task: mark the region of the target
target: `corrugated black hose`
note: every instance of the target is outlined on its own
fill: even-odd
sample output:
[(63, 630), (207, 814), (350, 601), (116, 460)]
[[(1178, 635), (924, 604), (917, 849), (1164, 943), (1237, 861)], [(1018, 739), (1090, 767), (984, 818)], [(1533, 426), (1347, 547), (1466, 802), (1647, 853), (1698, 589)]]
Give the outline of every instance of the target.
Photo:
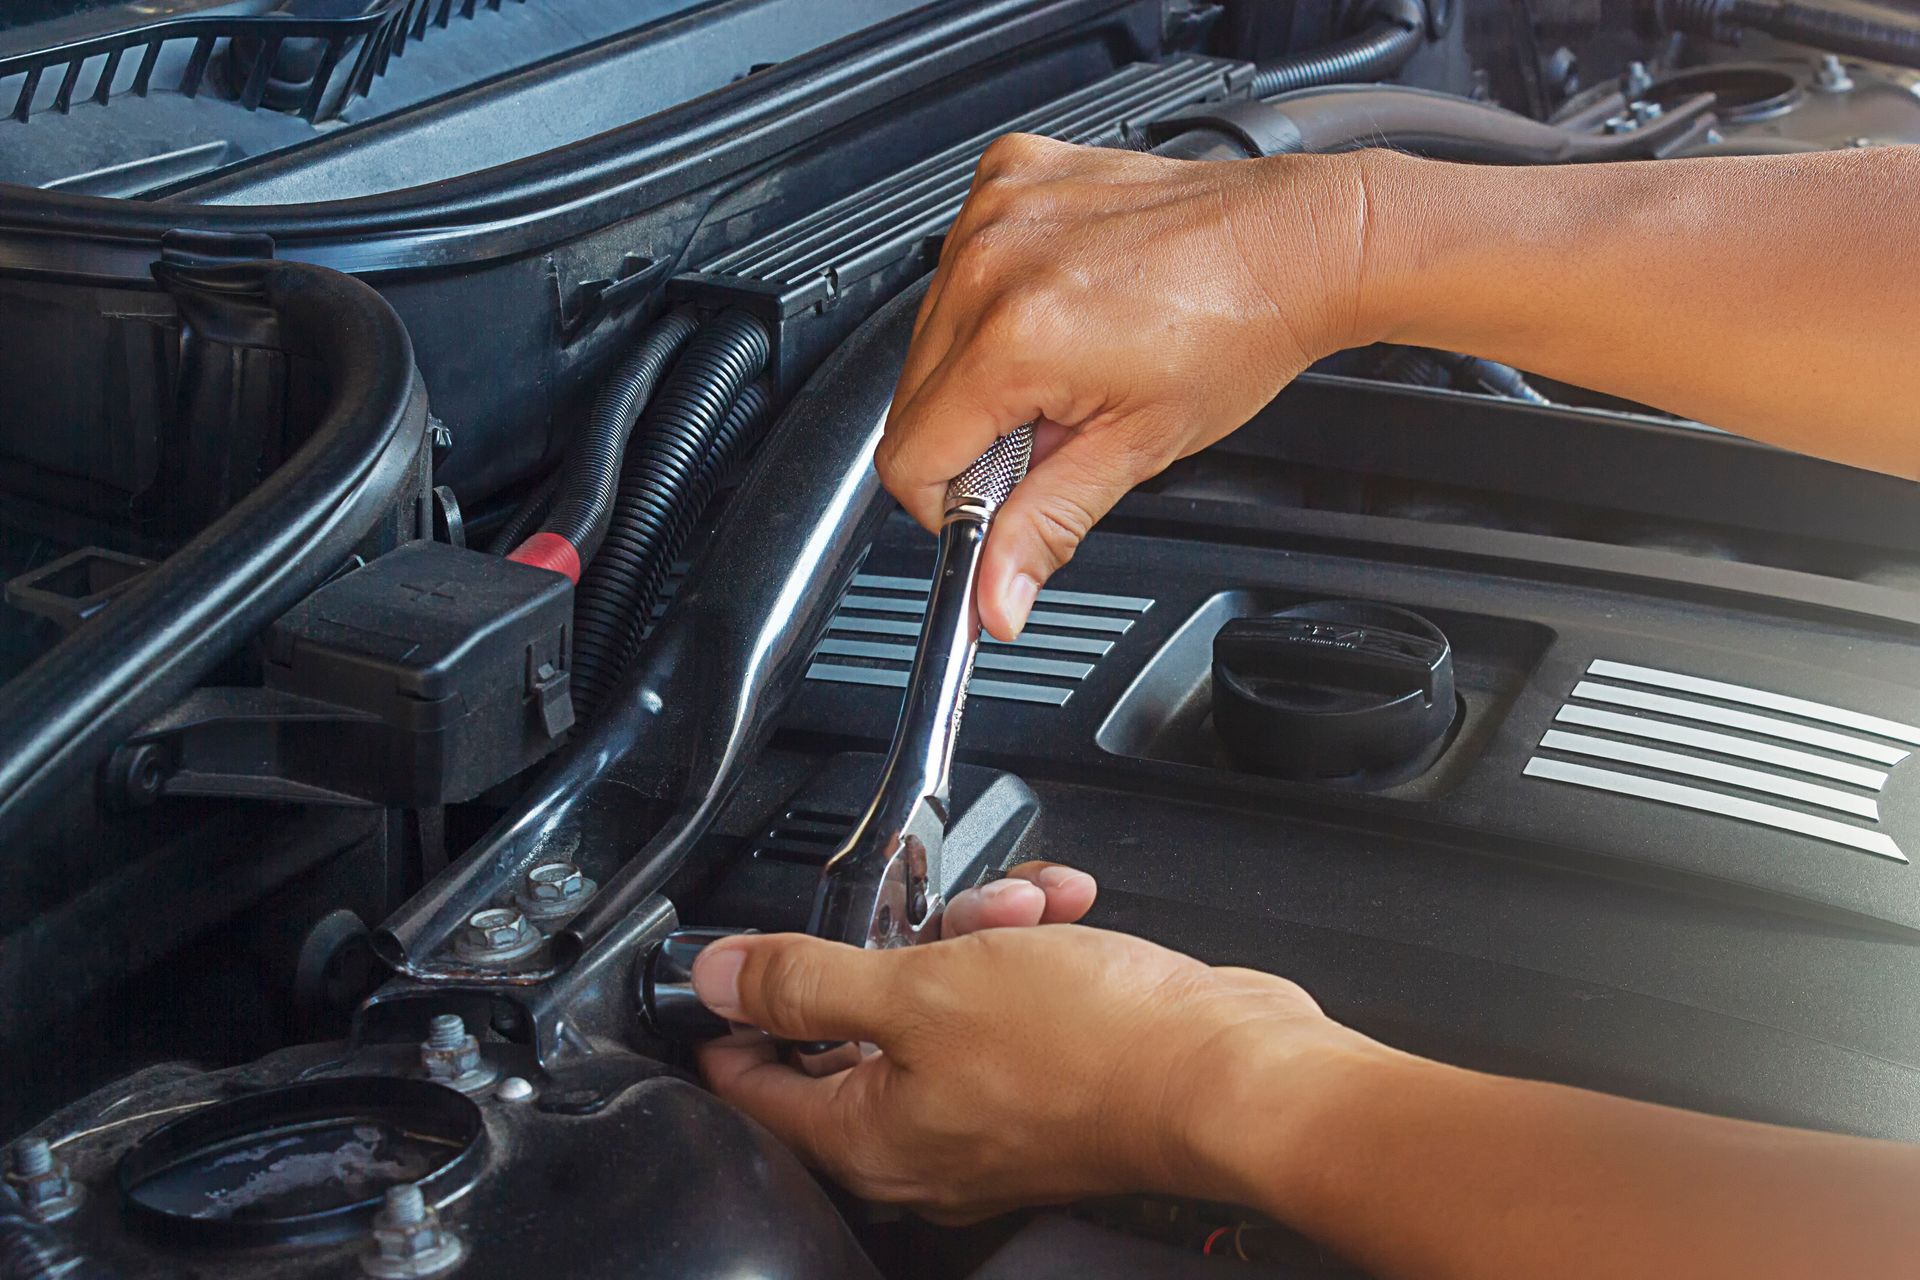
[(1411, 385), (1484, 391), (1541, 406), (1551, 405), (1551, 401), (1531, 385), (1522, 373), (1508, 365), (1475, 356), (1410, 347), (1401, 347), (1393, 350), (1377, 364), (1377, 375), (1385, 380)]
[(1920, 67), (1920, 25), (1911, 9), (1869, 4), (1830, 5), (1802, 0), (1653, 0), (1663, 26), (1712, 39), (1727, 40), (1740, 28), (1762, 31), (1777, 38), (1837, 53), (1887, 62), (1908, 67)]
[(726, 311), (691, 337), (629, 444), (604, 539), (584, 571), (576, 598), (572, 693), (577, 714), (584, 722), (603, 701), (637, 646), (662, 581), (729, 463), (716, 457), (722, 442), (743, 436), (744, 428), (729, 429), (730, 411), (766, 366), (771, 342), (762, 323), (741, 311)]
[(731, 406), (694, 481), (684, 509), (690, 516), (655, 562), (634, 602), (638, 626), (629, 628), (609, 680), (617, 679), (637, 656), (668, 576), (689, 541), (696, 521), (733, 470), (751, 452), (761, 431), (771, 419), (774, 397), (772, 386), (763, 378), (747, 386)]
[(557, 492), (564, 468), (559, 468), (550, 473), (524, 498), (489, 542), (488, 549), (491, 554), (505, 555), (519, 545), (524, 539), (538, 528), (551, 508)]
[(575, 547), (582, 563), (591, 560), (611, 518), (616, 492), (621, 482), (624, 456), (636, 421), (647, 404), (664, 371), (699, 327), (694, 310), (685, 306), (670, 313), (651, 326), (619, 366), (594, 401), (588, 421), (565, 460), (553, 506), (539, 527), (564, 538)]
[(1425, 8), (1416, 0), (1392, 0), (1376, 7), (1365, 30), (1320, 49), (1282, 58), (1256, 67), (1251, 89), (1253, 97), (1266, 98), (1290, 91), (1329, 84), (1378, 81), (1398, 71), (1426, 41)]

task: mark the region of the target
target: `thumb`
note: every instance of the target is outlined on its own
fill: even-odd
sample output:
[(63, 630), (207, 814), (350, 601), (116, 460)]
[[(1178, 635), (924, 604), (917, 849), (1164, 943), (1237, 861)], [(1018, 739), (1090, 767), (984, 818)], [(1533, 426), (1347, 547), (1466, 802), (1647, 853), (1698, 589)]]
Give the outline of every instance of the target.
[(708, 946), (693, 962), (692, 983), (701, 1000), (717, 1015), (793, 1040), (875, 1040), (883, 1029), (896, 980), (895, 964), (901, 953), (862, 949), (801, 934), (780, 934), (722, 939)]
[(982, 557), (977, 601), (983, 626), (1002, 641), (1013, 640), (1024, 627), (1041, 586), (1070, 559), (1095, 523), (1106, 514), (1132, 486), (1158, 471), (1165, 462), (1146, 458), (1111, 428), (1075, 433), (1033, 466), (996, 515)]

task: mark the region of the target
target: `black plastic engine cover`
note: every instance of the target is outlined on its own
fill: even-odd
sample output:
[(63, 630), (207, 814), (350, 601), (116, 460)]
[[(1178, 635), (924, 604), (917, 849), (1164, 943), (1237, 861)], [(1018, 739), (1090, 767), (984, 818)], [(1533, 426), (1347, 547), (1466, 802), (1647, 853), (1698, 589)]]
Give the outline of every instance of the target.
[[(1093, 871), (1104, 887), (1093, 922), (1134, 931), (1215, 962), (1251, 965), (1300, 979), (1334, 1015), (1401, 1047), (1461, 1063), (1739, 1115), (1891, 1137), (1920, 1138), (1920, 1013), (1909, 995), (1920, 975), (1920, 765), (1920, 633), (1911, 596), (1779, 570), (1510, 533), (1142, 495), (1130, 498), (1044, 594), (1021, 644), (985, 646), (961, 744), (963, 759), (1017, 774), (1039, 805), (1006, 862), (1045, 856)], [(1453, 641), (1462, 719), (1433, 767), (1407, 783), (1367, 793), (1238, 772), (1214, 740), (1206, 706), (1211, 638), (1224, 621), (1336, 595), (1416, 609)], [(896, 520), (852, 588), (790, 718), (786, 744), (805, 751), (879, 745), (891, 729), (929, 551), (926, 535)]]

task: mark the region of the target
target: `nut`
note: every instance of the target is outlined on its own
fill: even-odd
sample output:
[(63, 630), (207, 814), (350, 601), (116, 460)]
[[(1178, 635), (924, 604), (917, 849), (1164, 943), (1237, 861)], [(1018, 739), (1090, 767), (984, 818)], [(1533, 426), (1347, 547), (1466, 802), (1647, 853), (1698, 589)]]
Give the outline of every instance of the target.
[(516, 900), (523, 913), (536, 920), (549, 921), (568, 916), (577, 911), (596, 890), (597, 885), (574, 864), (567, 861), (553, 861), (534, 866), (527, 872)]
[(446, 1271), (461, 1260), (465, 1248), (457, 1236), (443, 1225), (416, 1185), (401, 1184), (388, 1188), (385, 1207), (375, 1219), (373, 1229), (374, 1251), (361, 1259), (364, 1272), (381, 1280), (416, 1280)]
[(497, 1069), (485, 1061), (476, 1037), (468, 1033), (462, 1020), (456, 1015), (437, 1015), (432, 1022), (428, 1039), (420, 1045), (421, 1066), (426, 1078), (468, 1094), (477, 1094), (487, 1089), (498, 1076)]
[(534, 868), (527, 874), (528, 896), (545, 901), (560, 901), (583, 896), (586, 891), (586, 879), (576, 866), (566, 863), (549, 863)]
[(1855, 86), (1846, 64), (1837, 55), (1825, 54), (1816, 63), (1813, 85), (1817, 91), (1829, 93), (1842, 93), (1852, 90)]
[(83, 1187), (72, 1179), (67, 1165), (55, 1159), (51, 1147), (44, 1139), (30, 1138), (15, 1142), (11, 1149), (7, 1178), (30, 1215), (39, 1222), (53, 1222), (68, 1216), (79, 1207)]
[(474, 913), (455, 943), (455, 953), (467, 960), (481, 964), (499, 964), (522, 958), (537, 949), (544, 937), (520, 909), (509, 907), (496, 907)]

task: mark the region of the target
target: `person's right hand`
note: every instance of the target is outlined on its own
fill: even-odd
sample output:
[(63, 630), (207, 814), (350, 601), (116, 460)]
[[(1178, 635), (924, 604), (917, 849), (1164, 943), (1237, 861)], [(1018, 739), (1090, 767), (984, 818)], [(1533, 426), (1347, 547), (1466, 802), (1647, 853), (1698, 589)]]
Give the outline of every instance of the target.
[(1003, 640), (1017, 634), (1042, 583), (1069, 558), (1092, 525), (1132, 486), (1238, 428), (1311, 361), (1361, 341), (1362, 258), (1367, 222), (1363, 159), (1357, 156), (1290, 156), (1240, 162), (1190, 162), (1009, 134), (988, 147), (923, 304), (875, 465), (888, 489), (927, 529), (939, 528), (945, 485), (999, 436), (1028, 421), (1036, 421), (1035, 464), (995, 520), (981, 566), (980, 609), (986, 629)]

